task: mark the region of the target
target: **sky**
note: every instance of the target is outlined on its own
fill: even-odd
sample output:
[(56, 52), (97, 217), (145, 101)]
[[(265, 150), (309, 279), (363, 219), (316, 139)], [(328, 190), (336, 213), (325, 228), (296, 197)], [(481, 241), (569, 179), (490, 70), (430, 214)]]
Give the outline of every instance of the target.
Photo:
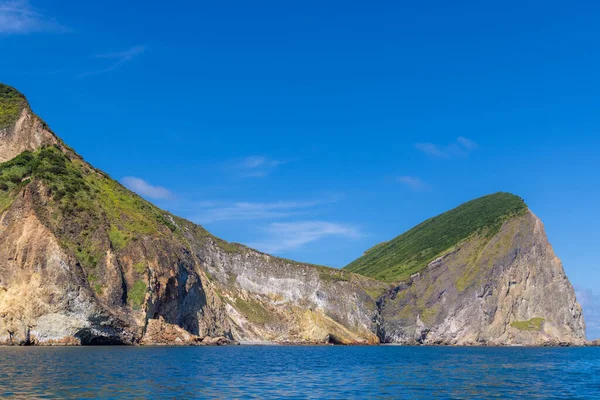
[(159, 206), (202, 225), (217, 236), (287, 258), (341, 268), (376, 243), (393, 238), (423, 220), (480, 196), (502, 190), (518, 194), (545, 223), (547, 233), (583, 305), (590, 339), (600, 337), (600, 270), (597, 265), (600, 181), (600, 23), (600, 3), (591, 1), (447, 2), (359, 1), (132, 1), (0, 0), (0, 81), (16, 87), (27, 96), (33, 108), (63, 140), (94, 165)]

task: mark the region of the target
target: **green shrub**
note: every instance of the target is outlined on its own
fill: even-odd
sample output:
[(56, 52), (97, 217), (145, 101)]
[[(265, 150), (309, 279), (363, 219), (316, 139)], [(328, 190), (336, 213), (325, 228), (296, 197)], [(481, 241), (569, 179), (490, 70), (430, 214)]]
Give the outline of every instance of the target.
[(529, 320), (523, 321), (512, 321), (511, 326), (517, 329), (524, 331), (540, 331), (542, 327), (542, 325), (545, 320), (542, 318), (537, 317)]
[(320, 280), (326, 282), (344, 282), (349, 281), (350, 274), (344, 271), (336, 269), (323, 267), (316, 267)]
[(103, 288), (102, 284), (98, 283), (97, 283), (95, 284), (94, 285), (94, 291), (99, 295), (101, 295), (103, 292)]
[(146, 271), (146, 263), (142, 261), (140, 262), (138, 262), (133, 265), (133, 268), (135, 272), (141, 275), (142, 274)]
[(263, 325), (276, 322), (277, 320), (276, 316), (265, 308), (261, 303), (255, 300), (251, 299), (245, 300), (240, 298), (236, 298), (234, 304), (233, 304), (238, 311), (247, 318), (248, 321), (255, 324)]
[(128, 301), (134, 309), (139, 309), (143, 303), (145, 299), (147, 288), (146, 284), (143, 281), (139, 280), (134, 283), (134, 284), (128, 293)]
[(126, 246), (128, 239), (117, 227), (113, 226), (111, 226), (109, 231), (108, 232), (109, 239), (114, 250), (117, 251), (122, 249)]

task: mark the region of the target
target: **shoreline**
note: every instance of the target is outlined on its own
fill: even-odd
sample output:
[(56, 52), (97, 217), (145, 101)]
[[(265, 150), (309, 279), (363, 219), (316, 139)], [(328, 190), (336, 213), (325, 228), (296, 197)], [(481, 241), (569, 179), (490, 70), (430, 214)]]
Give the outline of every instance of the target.
[(386, 343), (370, 344), (366, 343), (344, 344), (293, 342), (248, 341), (247, 341), (235, 341), (227, 343), (180, 343), (176, 342), (170, 343), (146, 343), (118, 344), (114, 343), (110, 344), (87, 344), (65, 343), (49, 343), (19, 344), (0, 344), (0, 348), (33, 347), (139, 347), (239, 347), (349, 347), (412, 347), (416, 348), (420, 347), (459, 348), (570, 348), (600, 347), (600, 342), (594, 341), (589, 341), (584, 344), (562, 343), (551, 343), (536, 345), (506, 344), (417, 344), (395, 343)]

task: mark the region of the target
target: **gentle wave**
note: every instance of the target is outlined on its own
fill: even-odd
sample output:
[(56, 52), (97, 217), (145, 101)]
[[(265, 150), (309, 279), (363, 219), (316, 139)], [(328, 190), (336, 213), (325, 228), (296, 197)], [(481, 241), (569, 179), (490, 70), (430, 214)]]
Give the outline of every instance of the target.
[(355, 399), (440, 398), (446, 399), (529, 398), (551, 399), (556, 398), (585, 399), (600, 398), (600, 348), (476, 348), (380, 346), (376, 347), (355, 347), (233, 346), (229, 347), (56, 347), (0, 348), (0, 396), (19, 398), (241, 398)]

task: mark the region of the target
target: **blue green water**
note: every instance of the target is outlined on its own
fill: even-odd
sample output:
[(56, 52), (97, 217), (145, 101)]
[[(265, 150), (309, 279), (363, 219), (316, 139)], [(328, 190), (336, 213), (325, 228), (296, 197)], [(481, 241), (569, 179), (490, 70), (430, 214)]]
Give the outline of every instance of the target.
[(0, 348), (0, 397), (41, 398), (313, 398), (359, 399), (370, 398), (431, 398), (476, 399), (487, 398), (562, 398), (585, 399), (600, 398), (600, 348), (472, 348), (379, 346), (375, 347), (347, 347), (233, 346), (229, 347), (122, 347)]

